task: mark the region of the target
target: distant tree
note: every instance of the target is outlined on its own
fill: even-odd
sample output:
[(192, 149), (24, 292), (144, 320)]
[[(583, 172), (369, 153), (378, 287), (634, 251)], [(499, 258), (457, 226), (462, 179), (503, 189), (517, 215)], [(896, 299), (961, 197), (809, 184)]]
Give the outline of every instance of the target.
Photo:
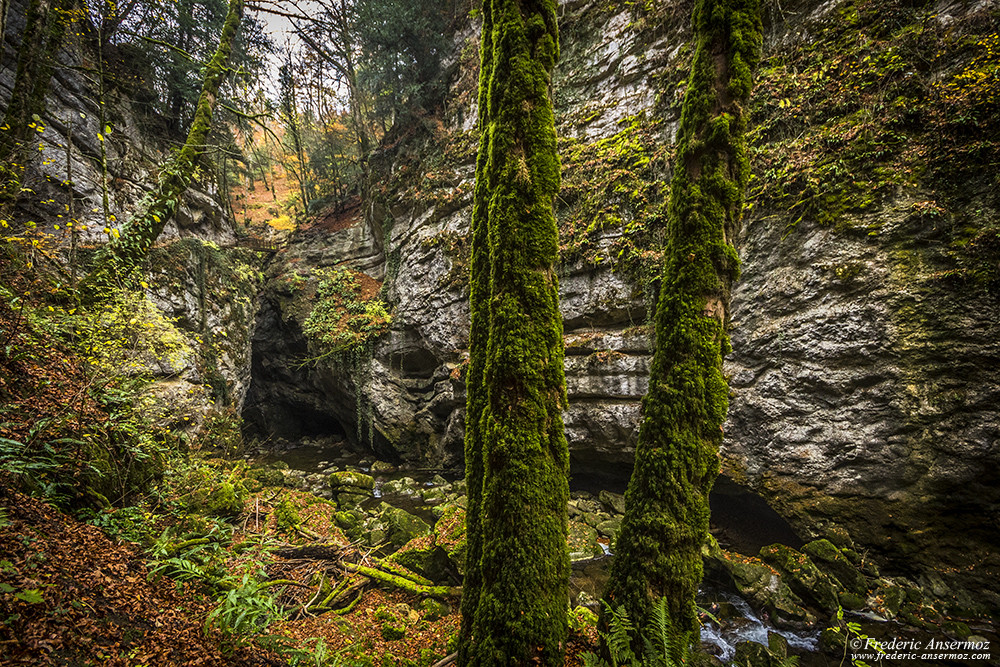
[(466, 478), (468, 486), (468, 537), (467, 570), (463, 590), (459, 666), (561, 665), (566, 640), (569, 566), (567, 546), (568, 455), (561, 412), (566, 405), (562, 327), (555, 268), (559, 239), (552, 208), (560, 176), (550, 95), (551, 73), (558, 56), (556, 0), (485, 0), (480, 72), (480, 142), (477, 163), (472, 229), (470, 364), (467, 377)]
[(360, 51), (360, 83), (372, 93), (376, 118), (391, 125), (401, 112), (429, 106), (440, 93), (438, 76), (442, 54), (446, 46), (445, 31), (452, 10), (453, 0), (427, 0), (421, 3), (408, 0), (355, 0), (356, 21)]
[[(140, 76), (149, 95), (150, 111), (166, 121), (172, 131), (179, 133), (190, 124), (194, 116), (202, 85), (204, 65), (212, 58), (228, 12), (228, 0), (144, 0), (138, 3), (112, 0), (88, 0), (89, 18), (102, 43), (114, 43), (119, 46), (121, 57), (126, 57), (131, 61), (123, 65)], [(234, 84), (246, 83), (255, 79), (266, 67), (265, 58), (274, 49), (258, 21), (250, 17), (244, 19), (230, 56), (228, 80)], [(230, 93), (224, 86), (220, 95), (229, 107), (243, 108), (242, 96)]]
[(625, 497), (626, 507), (604, 600), (614, 609), (624, 611), (637, 626), (632, 649), (641, 652), (655, 600), (664, 597), (679, 651), (699, 637), (694, 598), (702, 577), (701, 549), (709, 527), (708, 495), (719, 470), (718, 453), (728, 406), (728, 386), (722, 370), (722, 357), (731, 350), (727, 333), (731, 287), (739, 272), (739, 259), (733, 245), (739, 229), (748, 171), (744, 111), (762, 44), (760, 0), (697, 0), (693, 15), (695, 50), (683, 106), (667, 218), (665, 261), (655, 319), (656, 339), (649, 390), (643, 402), (643, 414), (636, 451), (634, 469)]
[(359, 29), (355, 3), (348, 0), (318, 0), (317, 5), (319, 10), (314, 13), (311, 22), (296, 22), (296, 31), (307, 47), (317, 54), (325, 65), (331, 68), (335, 79), (346, 88), (352, 125), (357, 138), (359, 159), (363, 164), (373, 144), (367, 118), (365, 96), (358, 81)]
[(279, 106), (282, 119), (285, 125), (289, 148), (294, 152), (294, 160), (288, 166), (298, 183), (302, 202), (303, 212), (307, 212), (313, 189), (310, 174), (309, 162), (304, 149), (300, 117), (297, 106), (297, 95), (296, 84), (290, 60), (279, 68)]

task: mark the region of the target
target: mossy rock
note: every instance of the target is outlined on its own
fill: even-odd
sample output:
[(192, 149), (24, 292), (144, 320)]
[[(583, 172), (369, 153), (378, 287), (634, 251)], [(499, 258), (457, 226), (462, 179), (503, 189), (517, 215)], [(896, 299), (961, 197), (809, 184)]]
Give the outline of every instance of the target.
[(721, 549), (713, 536), (709, 535), (702, 552), (706, 578), (737, 589), (754, 607), (767, 609), (776, 624), (795, 627), (814, 623), (817, 619), (804, 606), (801, 599), (792, 592), (776, 570), (757, 559), (727, 552)]
[(963, 640), (968, 638), (972, 635), (972, 631), (966, 623), (954, 620), (947, 620), (942, 623), (942, 627), (948, 635)]
[(822, 570), (836, 579), (846, 591), (856, 596), (865, 597), (868, 591), (868, 583), (866, 579), (839, 549), (831, 542), (825, 539), (820, 539), (806, 544), (802, 550)]
[(597, 531), (602, 535), (609, 538), (613, 541), (616, 537), (618, 532), (620, 529), (622, 521), (621, 517), (615, 517), (599, 523), (596, 527)]
[(328, 478), (330, 486), (336, 493), (343, 490), (348, 490), (361, 489), (370, 492), (374, 487), (375, 481), (373, 477), (364, 473), (349, 471), (340, 471), (331, 473)]
[(838, 598), (841, 606), (845, 609), (850, 610), (858, 610), (863, 609), (866, 605), (866, 599), (851, 592), (843, 591), (838, 594)]
[(450, 613), (450, 609), (449, 605), (441, 601), (428, 597), (421, 601), (420, 607), (423, 612), (423, 616), (424, 620), (433, 622), (442, 618)]
[(779, 662), (769, 651), (767, 647), (752, 641), (743, 641), (735, 645), (735, 652), (734, 663), (743, 667), (776, 667)]
[(383, 639), (387, 641), (397, 641), (403, 639), (406, 634), (406, 626), (402, 624), (397, 624), (390, 622), (384, 622), (381, 627), (380, 633)]
[(366, 492), (342, 491), (334, 494), (334, 500), (338, 509), (342, 511), (355, 509), (372, 495)]
[(416, 496), (420, 494), (420, 487), (414, 479), (410, 477), (404, 477), (396, 480), (390, 480), (384, 483), (381, 488), (383, 494), (391, 495)]
[(422, 489), (420, 492), (420, 496), (424, 503), (430, 505), (438, 505), (445, 502), (447, 493), (442, 487), (432, 487), (430, 488)]
[(457, 504), (444, 505), (444, 510), (434, 526), (434, 543), (446, 553), (450, 564), (460, 575), (464, 576), (465, 570), (465, 558), (467, 542), (466, 537), (466, 510)]
[(425, 521), (419, 517), (383, 502), (379, 508), (379, 515), (385, 526), (386, 536), (392, 550), (398, 549), (414, 538), (429, 534), (432, 527)]
[(210, 515), (221, 517), (234, 517), (242, 513), (247, 496), (247, 489), (240, 480), (234, 478), (224, 482), (212, 490), (205, 503), (205, 512)]
[(452, 582), (452, 574), (458, 572), (447, 552), (441, 547), (432, 543), (432, 539), (425, 536), (413, 540), (391, 555), (388, 559), (422, 576), (436, 584), (444, 584)]
[(625, 501), (623, 495), (604, 490), (600, 490), (599, 499), (602, 506), (610, 513), (620, 515), (624, 515), (625, 511)]
[(571, 562), (586, 560), (602, 555), (603, 551), (597, 542), (597, 530), (589, 525), (572, 520), (569, 524), (567, 540)]
[(819, 645), (824, 652), (835, 655), (841, 654), (846, 647), (846, 638), (844, 633), (840, 628), (827, 627), (822, 630), (820, 634)]
[(762, 560), (779, 571), (791, 590), (808, 603), (816, 604), (822, 610), (832, 612), (838, 608), (837, 585), (815, 565), (808, 556), (784, 545), (775, 544), (761, 548), (760, 556)]
[(374, 474), (385, 474), (394, 472), (396, 470), (396, 466), (388, 462), (377, 460), (371, 464), (370, 471)]
[(334, 513), (334, 522), (344, 533), (347, 538), (353, 542), (361, 540), (363, 536), (363, 516), (360, 512), (354, 511), (338, 511)]
[(837, 549), (853, 549), (855, 545), (848, 531), (840, 525), (830, 524), (823, 529), (826, 540), (833, 544)]
[(251, 479), (257, 480), (263, 487), (274, 486), (283, 486), (285, 477), (282, 471), (277, 467), (260, 467), (252, 468), (246, 472), (246, 476)]
[(279, 531), (286, 532), (292, 532), (302, 523), (300, 515), (294, 505), (286, 498), (281, 500), (274, 510), (276, 525)]
[(906, 599), (906, 589), (902, 587), (885, 580), (883, 580), (875, 591), (874, 596), (876, 602), (875, 606), (876, 610), (884, 615), (888, 618), (894, 618), (899, 614), (901, 607)]

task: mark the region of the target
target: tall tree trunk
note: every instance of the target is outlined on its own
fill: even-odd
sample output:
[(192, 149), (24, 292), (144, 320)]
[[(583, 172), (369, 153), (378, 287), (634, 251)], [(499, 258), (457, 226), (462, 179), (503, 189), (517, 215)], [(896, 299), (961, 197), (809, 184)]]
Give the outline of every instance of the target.
[(312, 184), (308, 174), (308, 166), (301, 139), (300, 118), (297, 107), (297, 89), (291, 61), (289, 59), (288, 66), (290, 81), (290, 95), (288, 113), (289, 131), (292, 135), (293, 145), (298, 163), (298, 181), (304, 216), (308, 214), (308, 209), (312, 188)]
[(10, 0), (0, 0), (0, 65), (1, 67), (5, 56), (6, 46), (6, 33), (7, 13), (9, 8)]
[(617, 540), (616, 555), (603, 599), (613, 608), (624, 607), (638, 630), (632, 646), (640, 651), (654, 600), (665, 597), (678, 646), (684, 649), (699, 637), (694, 598), (702, 576), (701, 551), (709, 526), (708, 494), (718, 473), (718, 450), (728, 406), (728, 389), (722, 368), (723, 356), (730, 351), (727, 329), (731, 287), (739, 272), (739, 259), (732, 244), (738, 232), (748, 171), (743, 107), (752, 87), (751, 73), (759, 58), (761, 46), (761, 0), (698, 0), (692, 15), (696, 47), (682, 111), (675, 166), (667, 212), (667, 237), (660, 295), (656, 313), (656, 340), (649, 391), (644, 401), (634, 469), (626, 494), (626, 512)]
[(479, 141), (471, 223), (470, 312), (471, 317), (469, 347), (470, 353), (466, 379), (467, 395), (464, 450), (467, 492), (466, 531), (467, 539), (466, 566), (461, 603), (461, 620), (457, 662), (460, 667), (473, 664), (471, 638), (482, 582), (481, 566), (483, 535), (481, 525), (481, 511), (483, 480), (483, 441), (481, 423), (487, 396), (484, 378), (489, 331), (489, 287), (490, 253), (488, 233), (488, 206), (490, 198), (487, 181), (487, 169), (489, 154), (489, 91), (493, 65), (493, 36), (492, 13), (484, 6), (480, 50), (481, 63), (478, 96), (478, 119)]
[(189, 132), (183, 147), (163, 169), (156, 188), (141, 201), (135, 214), (125, 226), (120, 235), (104, 246), (98, 254), (94, 270), (84, 281), (84, 296), (88, 299), (100, 298), (102, 292), (118, 283), (131, 279), (147, 257), (149, 250), (161, 233), (166, 223), (174, 214), (181, 197), (187, 189), (194, 173), (198, 158), (204, 153), (219, 90), (225, 78), (234, 40), (242, 19), (244, 0), (230, 0), (228, 11), (220, 37), (218, 48), (206, 67), (202, 88)]
[(551, 74), (559, 53), (554, 0), (485, 0), (480, 92), (481, 136), (474, 207), (471, 303), (474, 318), (470, 348), (468, 461), (469, 509), (469, 587), (463, 591), (475, 599), (463, 600), (462, 666), (558, 665), (563, 662), (566, 640), (569, 566), (567, 547), (568, 454), (561, 413), (566, 404), (562, 328), (555, 269), (559, 239), (552, 206), (560, 181), (550, 90)]

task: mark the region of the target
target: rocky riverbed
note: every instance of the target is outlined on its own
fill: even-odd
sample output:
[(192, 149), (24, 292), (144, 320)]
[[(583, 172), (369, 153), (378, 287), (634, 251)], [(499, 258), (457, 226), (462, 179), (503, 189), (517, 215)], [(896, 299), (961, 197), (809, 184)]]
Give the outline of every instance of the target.
[[(786, 541), (759, 546), (737, 533), (737, 542), (710, 540), (703, 550), (706, 582), (698, 597), (703, 619), (702, 648), (705, 658), (722, 663), (775, 665), (785, 656), (800, 655), (803, 665), (820, 666), (836, 663), (850, 637), (845, 621), (860, 623), (865, 635), (884, 639), (901, 637), (999, 640), (989, 625), (957, 614), (936, 602), (910, 579), (883, 575), (875, 563), (853, 545), (846, 534), (838, 544), (824, 538), (803, 544), (789, 529)], [(464, 542), (465, 482), (455, 470), (409, 468), (358, 454), (344, 439), (335, 436), (304, 439), (252, 455), (252, 474), (266, 484), (305, 490), (329, 504), (331, 518), (351, 542), (438, 585), (460, 586), (464, 572)], [(624, 497), (616, 491), (591, 487), (573, 489), (568, 505), (569, 523), (568, 547), (572, 564), (570, 596), (575, 618), (592, 620), (614, 551), (614, 540), (624, 513)], [(754, 497), (740, 495), (724, 479), (721, 485), (722, 507), (737, 501), (753, 509)], [(759, 535), (772, 536), (788, 529), (757, 508)], [(713, 525), (712, 534), (728, 541), (735, 528)], [(725, 510), (715, 512), (725, 521)]]

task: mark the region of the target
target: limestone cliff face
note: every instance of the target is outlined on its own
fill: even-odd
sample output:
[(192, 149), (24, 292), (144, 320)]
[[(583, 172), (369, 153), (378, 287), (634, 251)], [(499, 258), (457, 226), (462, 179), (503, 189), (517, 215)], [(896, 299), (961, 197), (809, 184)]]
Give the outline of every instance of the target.
[[(63, 261), (71, 260), (72, 234), (67, 223), (75, 220), (78, 265), (127, 220), (145, 193), (155, 185), (159, 168), (168, 160), (170, 143), (163, 121), (144, 113), (115, 46), (109, 47), (103, 118), (101, 112), (102, 93), (89, 73), (95, 61), (88, 38), (69, 30), (53, 77), (23, 185), (27, 189), (17, 203), (8, 232), (42, 237), (59, 248)], [(172, 421), (183, 427), (197, 426), (210, 405), (209, 396), (239, 412), (250, 381), (250, 339), (255, 317), (261, 255), (232, 247), (236, 239), (233, 223), (209, 173), (194, 183), (185, 194), (175, 216), (167, 225), (151, 255), (148, 297), (177, 322), (196, 352), (178, 368), (147, 370), (159, 380), (153, 391), (164, 397), (164, 404), (176, 408)], [(24, 2), (14, 0), (9, 7), (3, 66), (0, 70), (0, 101), (5, 105), (12, 89), (18, 47), (24, 26)], [(101, 147), (106, 151), (107, 174), (102, 169)], [(102, 205), (105, 186), (108, 198), (108, 218)]]
[[(885, 559), (895, 571), (918, 575), (940, 595), (998, 607), (996, 538), (1000, 420), (997, 137), (990, 91), (998, 18), (995, 3), (823, 3), (804, 0), (768, 12), (766, 51), (752, 105), (753, 177), (742, 242), (743, 276), (733, 296), (732, 400), (723, 453), (725, 474), (760, 493), (806, 536), (850, 536)], [(467, 26), (456, 38), (445, 111), (398, 128), (392, 149), (376, 156), (379, 186), (363, 220), (300, 232), (274, 269), (255, 339), (255, 376), (250, 402), (260, 426), (291, 437), (311, 426), (335, 424), (352, 436), (359, 417), (373, 426), (370, 442), (379, 454), (436, 466), (461, 461), (468, 306), (466, 265), (473, 170), (477, 33)], [(659, 235), (656, 215), (669, 178), (673, 136), (687, 68), (690, 3), (662, 4), (651, 11), (586, 0), (560, 3), (562, 52), (554, 82), (564, 186), (556, 204), (563, 241), (560, 292), (566, 338), (569, 405), (566, 424), (574, 474), (627, 475), (649, 368), (648, 305), (655, 293)], [(342, 263), (384, 281), (383, 292), (395, 312), (391, 330), (353, 371), (324, 361), (289, 371), (287, 361), (316, 355), (300, 328), (310, 304), (287, 290), (292, 272), (309, 282), (308, 267)], [(289, 417), (304, 407), (316, 417), (304, 425)]]

